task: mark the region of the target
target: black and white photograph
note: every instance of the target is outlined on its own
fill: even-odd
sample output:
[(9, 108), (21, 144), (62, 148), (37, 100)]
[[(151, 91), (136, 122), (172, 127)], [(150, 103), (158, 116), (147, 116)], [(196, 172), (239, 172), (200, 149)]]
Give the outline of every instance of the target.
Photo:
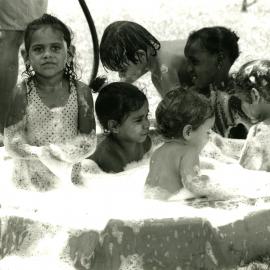
[(270, 270), (270, 0), (110, 0), (0, 0), (0, 270)]

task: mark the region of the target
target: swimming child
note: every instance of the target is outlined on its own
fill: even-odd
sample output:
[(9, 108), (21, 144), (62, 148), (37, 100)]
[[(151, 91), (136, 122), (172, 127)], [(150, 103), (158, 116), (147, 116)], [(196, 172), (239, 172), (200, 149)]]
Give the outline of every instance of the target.
[(151, 138), (148, 136), (150, 124), (148, 118), (149, 111), (147, 98), (144, 93), (135, 86), (128, 83), (120, 82), (115, 82), (107, 85), (101, 89), (96, 100), (95, 105), (96, 114), (99, 121), (104, 130), (106, 136), (104, 140), (98, 144), (96, 150), (89, 158), (95, 161), (102, 170), (106, 172), (113, 172), (115, 173), (123, 171), (126, 165), (132, 162), (141, 160), (146, 153), (151, 149)]
[(106, 28), (103, 34), (100, 45), (100, 55), (101, 61), (104, 67), (110, 70), (118, 72), (122, 81), (132, 83), (149, 71), (151, 75), (152, 82), (162, 98), (168, 91), (181, 85), (191, 84), (191, 79), (186, 69), (187, 63), (184, 53), (185, 40), (163, 41), (159, 41), (147, 30), (144, 27), (137, 23), (129, 21), (115, 21)]
[(270, 159), (269, 142), (270, 134), (270, 60), (254, 60), (248, 62), (241, 67), (236, 75), (236, 86), (235, 95), (241, 99), (241, 109), (247, 114), (254, 124), (250, 129), (240, 158), (240, 164), (247, 169), (270, 171)]
[(239, 117), (237, 108), (239, 104), (238, 100), (235, 97), (231, 99), (230, 93), (234, 87), (233, 80), (229, 74), (231, 67), (239, 56), (239, 49), (238, 42), (239, 38), (236, 33), (225, 27), (219, 26), (215, 26), (213, 27), (205, 27), (191, 33), (188, 38), (184, 51), (185, 55), (188, 60), (188, 69), (191, 74), (195, 91), (196, 89), (201, 93), (208, 97), (211, 97), (215, 113), (215, 119), (214, 130), (223, 137), (246, 139), (247, 131), (250, 126), (248, 122), (244, 121)]
[(157, 196), (161, 199), (167, 199), (178, 192), (185, 187), (188, 189), (189, 182), (193, 181), (195, 182), (207, 180), (207, 176), (199, 174), (200, 167), (199, 158), (199, 154), (204, 146), (207, 142), (210, 134), (210, 130), (214, 123), (214, 114), (209, 101), (206, 97), (191, 90), (181, 89), (169, 91), (164, 98), (159, 104), (156, 110), (157, 129), (164, 136), (164, 144), (154, 151), (150, 160), (150, 166), (149, 173), (146, 180), (145, 187), (146, 192), (152, 189), (157, 191)]
[(50, 189), (57, 181), (56, 175), (49, 170), (42, 160), (46, 157), (60, 161), (72, 163), (77, 162), (90, 154), (95, 148), (95, 124), (92, 93), (89, 87), (77, 79), (74, 60), (75, 49), (71, 42), (72, 40), (71, 33), (67, 26), (57, 18), (47, 14), (29, 23), (25, 31), (24, 40), (25, 46), (24, 57), (26, 70), (25, 71), (26, 79), (16, 87), (14, 101), (6, 123), (4, 143), (7, 150), (16, 162), (14, 180), (21, 187), (34, 187), (40, 190)]

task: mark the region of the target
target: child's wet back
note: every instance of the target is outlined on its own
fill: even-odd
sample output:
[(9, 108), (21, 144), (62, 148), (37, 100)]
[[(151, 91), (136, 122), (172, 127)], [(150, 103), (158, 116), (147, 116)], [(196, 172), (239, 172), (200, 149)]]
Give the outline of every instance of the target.
[(150, 160), (150, 167), (148, 176), (145, 185), (145, 190), (157, 189), (158, 191), (157, 197), (161, 197), (165, 199), (180, 191), (184, 187), (189, 188), (190, 182), (200, 180), (199, 172), (200, 168), (199, 159), (199, 153), (207, 142), (209, 138), (210, 131), (214, 122), (213, 111), (209, 102), (205, 97), (190, 90), (181, 89), (177, 89), (167, 93), (163, 100), (159, 104), (156, 111), (157, 128), (164, 138), (165, 142), (153, 154)]

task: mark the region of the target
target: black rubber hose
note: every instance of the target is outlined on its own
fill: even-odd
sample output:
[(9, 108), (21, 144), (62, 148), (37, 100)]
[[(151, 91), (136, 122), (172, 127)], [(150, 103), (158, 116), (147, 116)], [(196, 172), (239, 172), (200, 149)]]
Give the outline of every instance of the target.
[(88, 24), (90, 31), (92, 39), (93, 45), (93, 56), (94, 54), (93, 62), (93, 66), (90, 78), (89, 84), (90, 86), (92, 82), (96, 77), (98, 72), (99, 64), (99, 43), (97, 34), (94, 22), (89, 10), (84, 0), (78, 0), (80, 5), (82, 9)]

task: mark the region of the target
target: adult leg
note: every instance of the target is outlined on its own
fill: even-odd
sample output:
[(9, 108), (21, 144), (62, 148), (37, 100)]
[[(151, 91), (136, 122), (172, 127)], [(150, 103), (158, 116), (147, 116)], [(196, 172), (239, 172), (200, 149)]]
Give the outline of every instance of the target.
[(18, 57), (19, 49), (23, 39), (23, 31), (10, 31), (0, 30), (0, 134), (3, 134), (3, 131), (5, 123), (5, 119), (6, 119), (13, 93), (13, 89), (16, 84), (18, 75)]

